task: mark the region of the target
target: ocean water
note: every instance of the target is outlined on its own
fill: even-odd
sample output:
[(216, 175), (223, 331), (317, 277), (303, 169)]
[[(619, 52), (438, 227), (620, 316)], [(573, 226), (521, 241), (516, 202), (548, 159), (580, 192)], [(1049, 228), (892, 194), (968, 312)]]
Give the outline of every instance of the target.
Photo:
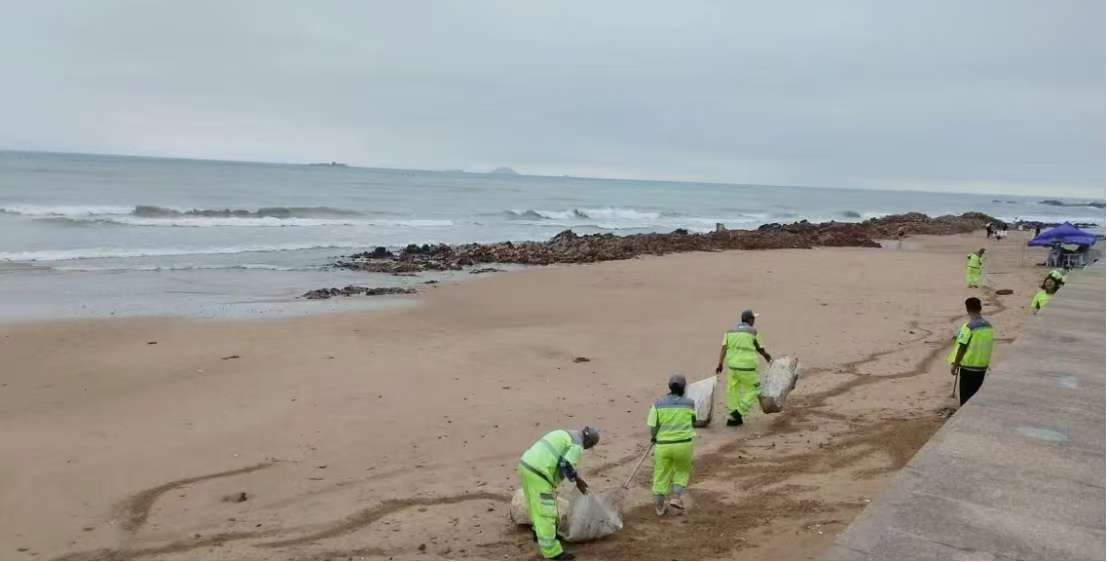
[[(46, 153), (0, 152), (0, 285), (0, 320), (16, 289), (27, 292), (44, 283), (55, 291), (69, 286), (80, 298), (88, 292), (80, 286), (108, 287), (98, 292), (106, 305), (93, 307), (96, 315), (108, 309), (122, 313), (174, 313), (195, 308), (192, 304), (129, 307), (109, 289), (133, 282), (155, 295), (190, 274), (201, 288), (214, 283), (222, 299), (286, 300), (311, 287), (295, 284), (345, 280), (336, 272), (319, 271), (332, 257), (371, 247), (442, 242), (451, 243), (546, 239), (567, 228), (582, 233), (666, 232), (679, 228), (707, 232), (720, 222), (731, 228), (753, 228), (768, 222), (855, 220), (914, 210), (932, 215), (978, 210), (1009, 220), (1105, 222), (1102, 208), (1045, 206), (1032, 197), (690, 183), (399, 170)], [(220, 287), (236, 285), (236, 280), (266, 289), (230, 294)], [(49, 316), (71, 314), (46, 306)]]

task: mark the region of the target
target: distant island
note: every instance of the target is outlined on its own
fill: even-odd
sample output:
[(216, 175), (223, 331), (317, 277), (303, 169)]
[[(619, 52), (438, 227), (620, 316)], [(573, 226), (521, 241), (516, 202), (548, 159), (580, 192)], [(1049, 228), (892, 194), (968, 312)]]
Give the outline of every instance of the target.
[(509, 167), (505, 166), (502, 166), (495, 169), (490, 172), (491, 174), (506, 175), (520, 175), (518, 172)]
[(1039, 204), (1064, 207), (1093, 207), (1102, 209), (1105, 208), (1105, 203), (1101, 202), (1073, 203), (1066, 203), (1059, 200), (1048, 199), (1046, 200), (1039, 201)]
[(347, 164), (333, 161), (330, 162), (312, 163), (307, 164), (310, 166), (321, 166), (342, 167), (347, 167)]

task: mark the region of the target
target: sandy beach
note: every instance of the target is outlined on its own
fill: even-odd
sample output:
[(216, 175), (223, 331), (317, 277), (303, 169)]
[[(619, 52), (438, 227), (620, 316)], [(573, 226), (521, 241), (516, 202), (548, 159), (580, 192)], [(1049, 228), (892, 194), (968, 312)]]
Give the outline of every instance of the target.
[[(508, 522), (507, 502), (516, 485), (515, 465), (520, 453), (548, 429), (594, 424), (602, 430), (601, 444), (583, 457), (582, 473), (596, 489), (618, 486), (648, 442), (645, 415), (672, 371), (694, 380), (712, 374), (721, 336), (744, 307), (759, 310), (758, 327), (771, 354), (799, 356), (803, 374), (783, 414), (753, 414), (742, 428), (724, 428), (721, 415), (699, 434), (688, 516), (657, 518), (648, 504), (649, 461), (638, 476), (625, 530), (608, 540), (569, 548), (587, 558), (808, 559), (818, 557), (956, 407), (944, 354), (962, 317), (964, 297), (980, 295), (997, 330), (997, 357), (1019, 335), (1041, 270), (1039, 252), (1025, 248), (1025, 232), (1002, 242), (985, 240), (983, 234), (908, 238), (902, 247), (700, 252), (592, 264), (540, 267), (427, 286), (408, 307), (261, 321), (202, 321), (174, 318), (89, 319), (0, 325), (0, 558), (284, 559), (289, 558), (536, 558), (529, 534)], [(979, 247), (988, 247), (985, 283), (1015, 292), (1006, 296), (963, 288), (965, 254)]]

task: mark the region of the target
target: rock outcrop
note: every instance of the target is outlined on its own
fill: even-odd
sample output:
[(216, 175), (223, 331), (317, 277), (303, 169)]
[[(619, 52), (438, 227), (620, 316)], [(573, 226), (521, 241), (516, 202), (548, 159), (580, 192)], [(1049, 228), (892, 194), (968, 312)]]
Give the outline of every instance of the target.
[(311, 300), (320, 300), (338, 296), (353, 296), (357, 295), (374, 296), (397, 294), (413, 294), (417, 292), (414, 288), (394, 287), (385, 287), (371, 288), (351, 285), (343, 288), (323, 288), (310, 291), (303, 294), (302, 297)]
[(333, 264), (337, 268), (389, 273), (457, 270), (481, 264), (508, 263), (527, 265), (546, 265), (558, 263), (588, 263), (627, 259), (644, 255), (661, 255), (680, 252), (703, 251), (830, 247), (879, 247), (876, 239), (893, 238), (899, 235), (928, 234), (934, 235), (964, 233), (980, 229), (994, 219), (980, 212), (932, 218), (916, 212), (900, 215), (893, 215), (858, 223), (829, 222), (816, 224), (805, 221), (788, 224), (766, 224), (755, 230), (723, 230), (707, 233), (690, 233), (682, 228), (670, 233), (655, 233), (618, 236), (611, 234), (579, 235), (568, 229), (543, 242), (503, 242), (487, 244), (437, 245), (409, 245), (396, 255), (383, 248), (350, 256)]

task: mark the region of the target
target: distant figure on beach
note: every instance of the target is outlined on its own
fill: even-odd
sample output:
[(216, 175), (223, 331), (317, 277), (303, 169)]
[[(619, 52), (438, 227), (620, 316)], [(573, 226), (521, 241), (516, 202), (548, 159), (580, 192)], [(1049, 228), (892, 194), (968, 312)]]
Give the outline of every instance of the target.
[(1041, 229), (1041, 225), (1039, 224), (1035, 224), (1034, 233), (1034, 237), (1036, 238), (1040, 235)]
[(755, 320), (758, 315), (751, 310), (744, 310), (740, 316), (740, 321), (734, 329), (725, 333), (716, 370), (717, 375), (723, 371), (725, 360), (728, 376), (727, 406), (730, 413), (726, 426), (739, 426), (744, 423), (743, 416), (747, 415), (752, 405), (758, 402), (760, 382), (758, 370), (759, 366), (758, 354), (771, 364), (772, 357), (764, 348), (759, 334), (754, 325)]
[(555, 430), (546, 434), (523, 454), (517, 469), (521, 480), (534, 533), (541, 554), (545, 559), (562, 560), (574, 560), (573, 555), (565, 552), (557, 537), (558, 516), (557, 512), (556, 489), (564, 477), (574, 482), (581, 493), (586, 494), (589, 487), (576, 471), (583, 450), (593, 448), (599, 441), (599, 431), (587, 426), (581, 430)]
[(902, 249), (902, 242), (906, 235), (905, 229), (902, 225), (897, 230), (897, 249)]
[(960, 402), (962, 406), (980, 389), (989, 366), (994, 344), (994, 331), (992, 325), (982, 317), (982, 304), (979, 298), (971, 297), (965, 300), (965, 306), (969, 319), (959, 330), (955, 338), (954, 346), (947, 359), (951, 366), (950, 375), (960, 376)]
[(988, 223), (985, 228), (986, 232), (986, 238), (992, 238), (994, 230), (994, 229), (991, 223)]
[(1051, 277), (1047, 277), (1043, 282), (1040, 290), (1035, 295), (1032, 300), (1031, 307), (1033, 314), (1037, 314), (1040, 310), (1044, 309), (1053, 296), (1056, 292), (1058, 288), (1057, 282)]
[[(674, 374), (668, 380), (669, 393), (655, 402), (648, 414), (647, 424), (651, 433), (651, 443), (655, 444), (652, 490), (655, 498), (655, 511), (658, 516), (664, 516), (669, 506), (680, 512), (684, 511), (683, 493), (689, 484), (693, 458), (694, 423), (696, 418), (694, 400), (685, 397), (686, 378), (682, 375)], [(667, 505), (665, 500), (672, 494)]]
[(967, 258), (966, 271), (965, 277), (968, 288), (978, 288), (982, 274), (983, 262), (983, 257), (985, 252), (985, 248), (980, 248), (977, 252), (969, 254)]

